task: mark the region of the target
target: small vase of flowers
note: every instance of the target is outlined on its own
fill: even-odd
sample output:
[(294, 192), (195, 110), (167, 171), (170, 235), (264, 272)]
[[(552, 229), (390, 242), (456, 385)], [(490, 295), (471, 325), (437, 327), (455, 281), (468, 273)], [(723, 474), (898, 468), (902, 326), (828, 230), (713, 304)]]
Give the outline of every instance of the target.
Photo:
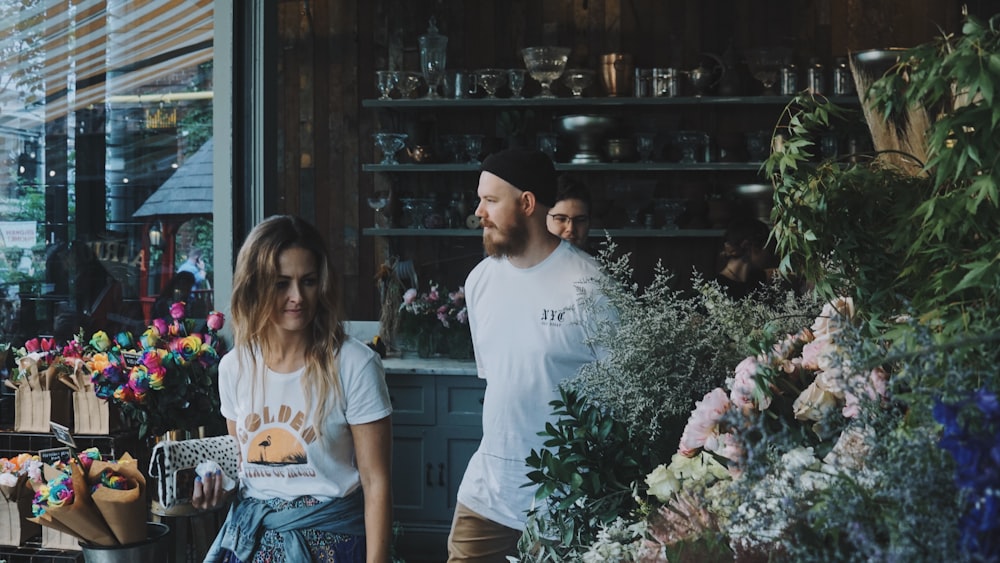
[(415, 349), (419, 357), (445, 356), (463, 359), (470, 358), (472, 349), (468, 317), (463, 286), (450, 293), (443, 287), (431, 281), (429, 292), (419, 293), (416, 288), (410, 288), (404, 294), (400, 308), (399, 339), (417, 343)]

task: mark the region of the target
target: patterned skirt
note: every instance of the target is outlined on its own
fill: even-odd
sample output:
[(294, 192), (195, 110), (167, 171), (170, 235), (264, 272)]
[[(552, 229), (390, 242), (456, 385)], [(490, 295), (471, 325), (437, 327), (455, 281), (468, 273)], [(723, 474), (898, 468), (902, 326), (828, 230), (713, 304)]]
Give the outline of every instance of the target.
[[(301, 531), (309, 550), (313, 563), (364, 563), (366, 559), (366, 550), (365, 537), (333, 533), (317, 530), (307, 529)], [(232, 553), (227, 553), (223, 560), (226, 563), (300, 563), (286, 561), (282, 540), (279, 533), (268, 530), (264, 533), (257, 550), (250, 561), (242, 562)], [(301, 497), (290, 501), (278, 499), (271, 499), (263, 502), (276, 511), (315, 505), (322, 502), (312, 497)]]

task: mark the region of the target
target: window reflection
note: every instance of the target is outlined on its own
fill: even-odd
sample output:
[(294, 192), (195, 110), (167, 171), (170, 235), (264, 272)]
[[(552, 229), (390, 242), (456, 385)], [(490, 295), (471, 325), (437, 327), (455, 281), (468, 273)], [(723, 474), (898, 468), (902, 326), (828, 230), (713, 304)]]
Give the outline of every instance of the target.
[[(0, 0), (0, 342), (18, 347), (34, 336), (69, 338), (80, 331), (143, 330), (152, 316), (154, 302), (193, 247), (201, 249), (207, 277), (197, 296), (203, 306), (210, 307), (212, 270), (212, 123), (213, 0), (138, 0), (129, 2), (46, 0)], [(152, 245), (154, 232), (159, 231), (159, 245)]]

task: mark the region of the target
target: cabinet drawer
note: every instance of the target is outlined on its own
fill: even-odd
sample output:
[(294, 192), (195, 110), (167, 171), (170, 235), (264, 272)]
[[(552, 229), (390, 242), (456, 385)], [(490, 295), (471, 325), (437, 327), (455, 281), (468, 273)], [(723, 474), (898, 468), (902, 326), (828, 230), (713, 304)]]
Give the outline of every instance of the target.
[(432, 425), (435, 424), (434, 394), (435, 382), (433, 376), (408, 375), (387, 375), (386, 378), (393, 411), (392, 418), (395, 424)]
[(486, 381), (475, 377), (439, 377), (437, 384), (437, 419), (439, 425), (474, 426), (481, 426)]

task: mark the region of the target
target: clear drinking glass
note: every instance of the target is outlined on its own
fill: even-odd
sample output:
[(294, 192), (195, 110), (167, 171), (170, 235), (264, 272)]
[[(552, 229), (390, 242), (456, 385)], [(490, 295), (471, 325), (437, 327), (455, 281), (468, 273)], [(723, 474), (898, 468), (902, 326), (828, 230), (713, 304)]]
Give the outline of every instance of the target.
[(592, 70), (588, 69), (570, 69), (565, 72), (562, 78), (563, 82), (571, 91), (574, 97), (578, 98), (582, 96), (584, 90), (592, 84), (596, 73)]
[(536, 136), (537, 149), (546, 154), (554, 161), (558, 146), (558, 136), (556, 133), (546, 132), (540, 132)]
[(511, 98), (516, 99), (522, 99), (523, 97), (521, 93), (525, 84), (526, 69), (509, 69), (507, 72), (508, 85), (511, 91)]
[(398, 164), (395, 154), (405, 146), (406, 134), (398, 133), (388, 133), (380, 132), (373, 135), (377, 147), (382, 151), (383, 157), (380, 164), (387, 165), (393, 165)]
[(652, 154), (654, 150), (655, 134), (647, 132), (636, 133), (636, 147), (640, 157), (640, 162), (648, 163), (652, 161)]
[(485, 136), (481, 134), (467, 134), (465, 137), (465, 146), (468, 159), (467, 164), (481, 164), (479, 157), (482, 151), (482, 142)]
[(395, 71), (396, 75), (396, 87), (400, 94), (402, 99), (407, 99), (411, 98), (413, 94), (419, 86), (421, 84), (422, 78), (420, 74), (410, 71)]
[(377, 87), (380, 93), (379, 100), (387, 100), (391, 99), (390, 94), (396, 84), (397, 76), (396, 72), (385, 70), (376, 71), (377, 83)]
[(504, 84), (505, 76), (505, 72), (500, 69), (481, 69), (476, 71), (476, 77), (478, 85), (483, 88), (489, 99), (495, 99), (497, 90)]
[(552, 98), (556, 97), (551, 90), (551, 84), (560, 77), (565, 69), (571, 49), (567, 47), (542, 46), (540, 47), (527, 47), (522, 50), (522, 54), (528, 73), (542, 85), (542, 91), (538, 97), (543, 98)]
[(378, 191), (367, 198), (368, 206), (374, 210), (374, 215), (373, 226), (377, 228), (383, 228), (388, 226), (387, 218), (383, 212), (389, 202), (389, 191)]

